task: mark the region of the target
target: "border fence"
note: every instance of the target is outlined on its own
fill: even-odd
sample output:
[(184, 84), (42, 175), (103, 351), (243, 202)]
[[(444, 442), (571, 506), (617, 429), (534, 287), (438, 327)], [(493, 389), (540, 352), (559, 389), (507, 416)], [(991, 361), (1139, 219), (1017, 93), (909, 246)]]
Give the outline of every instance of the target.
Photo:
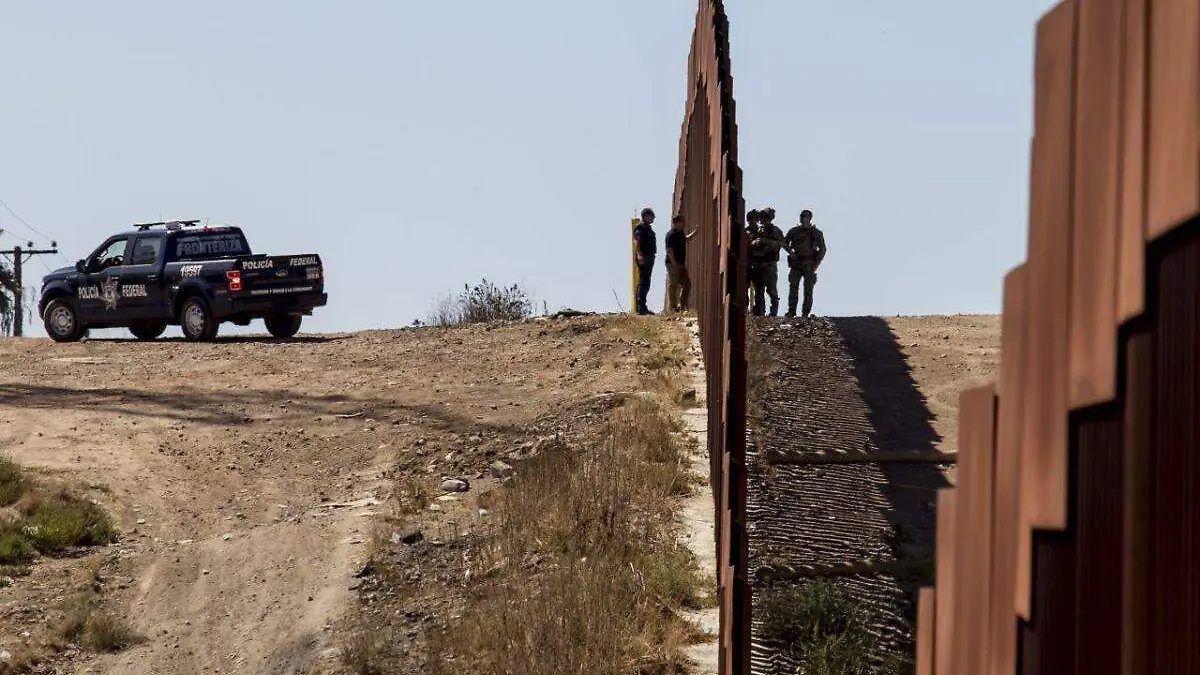
[(697, 228), (696, 243), (688, 248), (688, 265), (696, 281), (692, 295), (695, 301), (706, 370), (711, 481), (716, 509), (717, 578), (721, 606), (719, 644), (721, 674), (750, 673), (750, 603), (747, 560), (746, 503), (746, 359), (744, 354), (746, 323), (746, 242), (744, 238), (744, 201), (741, 193), (742, 177), (737, 161), (737, 129), (734, 112), (727, 17), (722, 0), (701, 0), (689, 59), (687, 107), (682, 127), (674, 200), (674, 212), (683, 214), (688, 228)]
[(1046, 14), (1037, 26), (1028, 257), (1005, 277), (1000, 373), (996, 384), (966, 392), (961, 399), (958, 484), (939, 495), (936, 587), (920, 592), (917, 672), (921, 675), (1200, 674), (1200, 333), (1200, 0), (1065, 0)]

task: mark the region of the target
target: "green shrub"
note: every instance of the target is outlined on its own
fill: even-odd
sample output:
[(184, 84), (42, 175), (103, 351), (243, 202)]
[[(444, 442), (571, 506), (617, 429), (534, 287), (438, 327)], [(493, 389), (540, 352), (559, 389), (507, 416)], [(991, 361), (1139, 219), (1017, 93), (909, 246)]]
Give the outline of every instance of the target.
[(0, 532), (0, 564), (7, 565), (17, 565), (31, 561), (36, 555), (35, 548), (27, 538), (18, 531), (9, 530)]
[(109, 544), (116, 539), (116, 532), (111, 522), (98, 506), (88, 501), (77, 498), (65, 493), (59, 493), (49, 497), (36, 497), (27, 501), (23, 508), (26, 516), (25, 530), (35, 547), (42, 553), (54, 553), (73, 547)]
[(17, 464), (6, 457), (0, 457), (0, 507), (10, 506), (20, 500), (28, 486), (28, 482)]

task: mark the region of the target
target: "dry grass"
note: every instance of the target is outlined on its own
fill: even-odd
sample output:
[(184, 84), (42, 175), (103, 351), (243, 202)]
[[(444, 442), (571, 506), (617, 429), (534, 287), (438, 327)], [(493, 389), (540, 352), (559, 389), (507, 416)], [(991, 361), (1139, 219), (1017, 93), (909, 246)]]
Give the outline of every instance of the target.
[[(494, 491), (480, 496), (480, 506), (490, 511), (488, 528), (475, 543), (463, 544), (462, 571), (452, 574), (454, 588), (436, 591), (441, 598), (451, 593), (455, 609), (435, 626), (421, 627), (421, 652), (430, 656), (424, 671), (435, 674), (668, 675), (687, 672), (682, 647), (704, 638), (697, 628), (680, 617), (680, 610), (707, 607), (714, 601), (714, 581), (701, 573), (691, 552), (678, 543), (674, 513), (679, 497), (690, 493), (695, 484), (675, 407), (683, 399), (685, 351), (664, 321), (639, 317), (614, 318), (614, 332), (632, 344), (642, 395), (627, 395), (606, 411), (603, 420), (584, 432), (585, 441), (566, 434), (538, 444), (536, 456), (519, 462), (514, 477)], [(400, 645), (413, 646), (395, 627), (366, 626), (361, 615), (349, 621), (341, 655), (344, 667), (360, 675), (384, 675), (401, 671)], [(402, 524), (429, 505), (422, 482), (401, 481), (396, 488), (396, 517), (388, 521)], [(420, 592), (402, 568), (383, 565), (377, 575), (395, 578), (384, 585), (398, 597)]]
[(410, 476), (406, 477), (398, 484), (393, 497), (395, 501), (395, 514), (401, 517), (419, 513), (429, 506), (432, 498), (421, 476)]
[(63, 619), (56, 628), (55, 635), (59, 640), (77, 644), (91, 651), (100, 653), (120, 651), (144, 641), (124, 620), (102, 608), (98, 596), (88, 590), (67, 600), (63, 607)]
[(0, 523), (0, 565), (24, 564), (32, 561), (38, 554), (55, 555), (77, 547), (109, 544), (116, 539), (116, 530), (106, 514), (94, 503), (75, 496), (64, 490), (50, 491), (25, 475), (18, 465), (7, 459), (0, 459), (0, 507), (13, 507), (17, 519)]
[(464, 290), (456, 295), (445, 295), (436, 299), (426, 318), (426, 325), (444, 327), (500, 321), (514, 321), (532, 316), (534, 304), (528, 291), (519, 284), (508, 286), (499, 286), (483, 278), (480, 283), (473, 285), (464, 285)]
[(395, 637), (371, 625), (359, 614), (354, 614), (342, 632), (345, 636), (340, 656), (343, 665), (356, 675), (389, 675), (396, 670), (389, 666), (397, 661), (394, 651)]
[(905, 665), (899, 662), (882, 664), (872, 663), (870, 655), (874, 640), (868, 631), (864, 611), (846, 589), (832, 582), (810, 582), (797, 585), (784, 584), (765, 589), (756, 610), (760, 616), (764, 638), (789, 647), (806, 675), (892, 675), (905, 671)]
[(28, 481), (18, 465), (7, 457), (0, 457), (0, 507), (6, 507), (16, 503), (24, 494), (28, 487)]
[(57, 655), (75, 646), (97, 653), (118, 652), (144, 642), (145, 638), (137, 633), (120, 617), (103, 609), (100, 597), (93, 587), (98, 582), (99, 564), (93, 564), (84, 582), (86, 588), (66, 598), (57, 609), (58, 618), (48, 627), (48, 633), (38, 642), (18, 648), (7, 661), (0, 662), (0, 675), (11, 675), (40, 672), (39, 667), (53, 659)]
[[(0, 507), (7, 509), (9, 520), (0, 523), (0, 578), (9, 583), (8, 579), (30, 575), (28, 565), (39, 555), (59, 555), (80, 547), (103, 545), (115, 541), (117, 533), (108, 516), (94, 503), (76, 496), (65, 490), (51, 490), (25, 474), (18, 465), (6, 458), (0, 458)], [(99, 566), (91, 566), (83, 583), (86, 590), (69, 598), (59, 609), (61, 620), (50, 629), (48, 636), (38, 642), (14, 650), (10, 658), (0, 663), (0, 675), (34, 672), (55, 655), (74, 645), (96, 652), (119, 651), (142, 640), (121, 619), (103, 610), (96, 592)]]
[(516, 479), (497, 495), (492, 506), (499, 522), (490, 547), (480, 555), (479, 569), (496, 569), (499, 580), (490, 578), (471, 589), (467, 614), (443, 636), (434, 635), (435, 653), (442, 654), (443, 672), (545, 673), (551, 675), (585, 672), (612, 675), (685, 673), (680, 649), (696, 636), (676, 610), (704, 604), (703, 580), (690, 553), (678, 546), (672, 526), (673, 496), (688, 485), (683, 452), (674, 436), (677, 424), (655, 401), (636, 397), (614, 411), (593, 446), (583, 451), (563, 447), (548, 451), (522, 465)]

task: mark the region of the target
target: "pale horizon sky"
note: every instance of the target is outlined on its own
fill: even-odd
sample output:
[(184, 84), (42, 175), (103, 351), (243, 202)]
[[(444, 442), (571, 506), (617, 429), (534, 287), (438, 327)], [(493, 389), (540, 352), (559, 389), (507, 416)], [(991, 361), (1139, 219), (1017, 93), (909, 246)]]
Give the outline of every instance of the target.
[[(0, 40), (0, 197), (30, 225), (58, 242), (64, 256), (29, 262), (24, 285), (37, 289), (45, 271), (84, 256), (109, 234), (146, 220), (199, 218), (242, 226), (256, 252), (321, 254), (331, 303), (304, 322), (305, 333), (399, 327), (425, 315), (437, 297), (485, 277), (499, 284), (521, 283), (550, 308), (614, 311), (629, 306), (629, 219), (646, 204), (655, 208), (661, 248), (669, 214), (686, 92), (687, 57), (697, 3), (693, 0), (480, 2), (290, 1), (179, 3), (66, 1), (4, 4)], [(831, 248), (817, 287), (815, 312), (822, 315), (997, 313), (1003, 274), (1025, 257), (1034, 24), (1053, 3), (1041, 0), (1002, 3), (728, 0), (740, 150), (748, 207), (774, 206), (785, 229), (810, 207)], [(0, 247), (47, 244), (0, 207)], [(665, 272), (657, 261), (650, 307), (660, 310)], [(33, 316), (26, 334), (43, 336), (40, 319)]]

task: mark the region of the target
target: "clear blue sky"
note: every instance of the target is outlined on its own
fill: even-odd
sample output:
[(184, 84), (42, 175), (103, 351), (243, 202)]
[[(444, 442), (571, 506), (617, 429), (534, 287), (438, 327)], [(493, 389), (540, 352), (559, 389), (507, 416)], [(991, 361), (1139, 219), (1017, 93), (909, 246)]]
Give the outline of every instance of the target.
[[(243, 226), (255, 249), (272, 253), (319, 252), (326, 262), (331, 303), (306, 322), (305, 331), (337, 331), (404, 325), (427, 311), (435, 297), (484, 276), (501, 283), (522, 282), (550, 306), (615, 311), (614, 290), (628, 308), (629, 218), (646, 203), (668, 214), (685, 96), (686, 62), (696, 3), (691, 0), (369, 2), (6, 2), (0, 37), (0, 197), (34, 227), (57, 239), (68, 261), (84, 256), (105, 236), (140, 220), (196, 217)], [(832, 249), (818, 284), (817, 312), (830, 315), (997, 312), (1003, 273), (1025, 256), (1034, 25), (1050, 0), (1011, 0), (1005, 3), (735, 0), (729, 1), (741, 158), (749, 207), (774, 205), (785, 229), (804, 207), (813, 209)], [(31, 233), (0, 208), (0, 227), (25, 240)], [(656, 271), (652, 307), (662, 304), (662, 265)], [(25, 284), (36, 287), (45, 268), (33, 261)]]

